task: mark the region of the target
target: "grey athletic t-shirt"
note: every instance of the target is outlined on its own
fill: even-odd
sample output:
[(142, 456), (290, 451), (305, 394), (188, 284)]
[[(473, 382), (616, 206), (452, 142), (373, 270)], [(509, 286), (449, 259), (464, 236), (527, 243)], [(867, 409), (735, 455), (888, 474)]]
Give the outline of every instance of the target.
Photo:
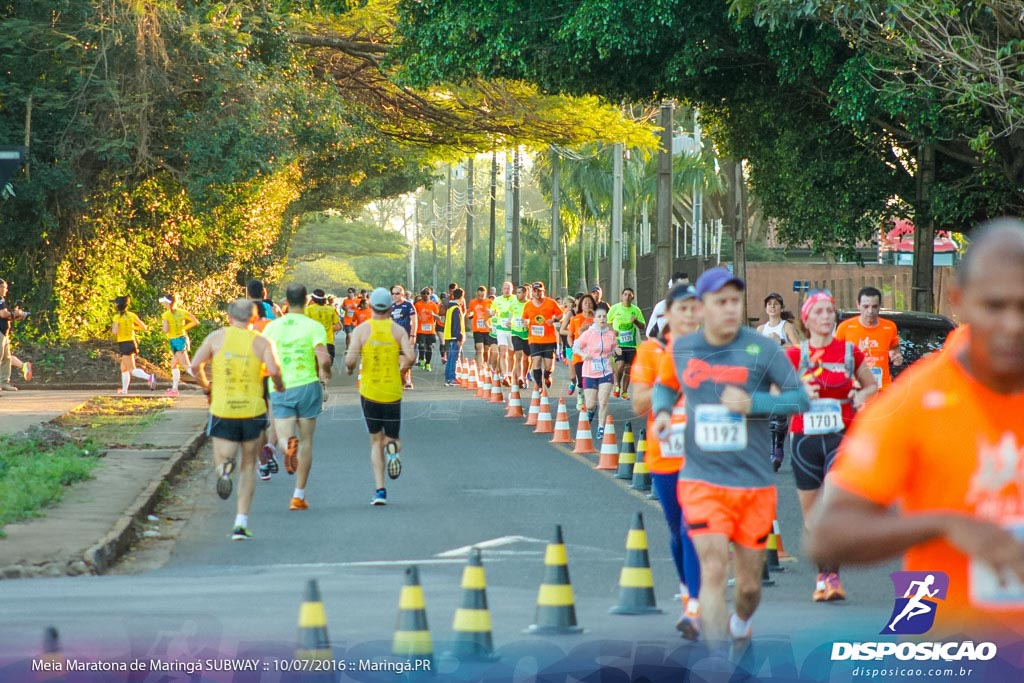
[[(679, 480), (697, 481), (733, 488), (760, 488), (774, 485), (774, 475), (770, 460), (771, 442), (769, 422), (770, 414), (755, 414), (744, 416), (726, 410), (720, 403), (720, 392), (726, 385), (734, 385), (752, 395), (758, 392), (768, 392), (773, 383), (783, 391), (802, 390), (794, 370), (777, 341), (770, 340), (745, 327), (732, 342), (723, 346), (711, 346), (701, 330), (673, 341), (672, 351), (680, 386), (684, 393), (687, 418), (685, 437), (685, 463), (679, 474)], [(777, 415), (789, 415), (806, 406), (783, 402), (773, 411)]]

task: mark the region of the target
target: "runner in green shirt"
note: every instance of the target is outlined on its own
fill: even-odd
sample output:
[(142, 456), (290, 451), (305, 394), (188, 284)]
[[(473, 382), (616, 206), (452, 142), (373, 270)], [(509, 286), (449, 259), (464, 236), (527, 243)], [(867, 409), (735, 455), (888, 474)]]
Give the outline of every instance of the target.
[(527, 324), (523, 316), (524, 307), (527, 301), (527, 289), (521, 285), (516, 287), (513, 299), (509, 304), (509, 309), (512, 353), (511, 373), (513, 380), (517, 382), (520, 388), (525, 388), (527, 384), (527, 360), (529, 348), (528, 341), (528, 331)]
[(624, 399), (629, 400), (630, 368), (635, 357), (638, 340), (646, 324), (645, 318), (641, 309), (633, 304), (635, 294), (632, 288), (627, 287), (622, 290), (620, 303), (614, 304), (610, 309), (608, 315), (608, 321), (612, 328), (616, 331), (619, 350), (614, 371), (615, 381), (613, 388), (613, 396), (620, 396)]
[(496, 336), (498, 353), (492, 355), (492, 370), (499, 372), (505, 386), (511, 386), (512, 378), (512, 355), (511, 308), (517, 297), (513, 293), (513, 284), (507, 280), (502, 286), (502, 294), (493, 300), (492, 307), (494, 314), (491, 334)]

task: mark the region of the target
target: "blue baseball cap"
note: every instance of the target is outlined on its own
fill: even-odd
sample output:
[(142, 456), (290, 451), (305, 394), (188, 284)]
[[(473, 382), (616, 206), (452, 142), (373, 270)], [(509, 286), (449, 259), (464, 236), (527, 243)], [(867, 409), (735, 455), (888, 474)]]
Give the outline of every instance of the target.
[(719, 292), (726, 285), (733, 284), (737, 286), (741, 291), (745, 289), (745, 284), (743, 280), (724, 268), (719, 267), (705, 271), (698, 279), (696, 283), (696, 292), (697, 296), (702, 298), (706, 294)]

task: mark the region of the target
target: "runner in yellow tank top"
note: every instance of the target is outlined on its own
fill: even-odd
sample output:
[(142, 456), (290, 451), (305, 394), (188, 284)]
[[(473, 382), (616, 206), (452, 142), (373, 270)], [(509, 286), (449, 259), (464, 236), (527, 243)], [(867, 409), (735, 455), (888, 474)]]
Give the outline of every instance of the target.
[(403, 394), (402, 372), (412, 367), (416, 360), (416, 353), (409, 335), (404, 328), (391, 320), (392, 297), (389, 290), (377, 287), (368, 298), (372, 311), (372, 318), (356, 327), (351, 336), (351, 345), (346, 353), (345, 364), (350, 376), (362, 362), (360, 389), (362, 409), (370, 436), (370, 457), (376, 488), (372, 505), (387, 505), (387, 493), (384, 484), (385, 452), (388, 458), (387, 471), (390, 478), (397, 479), (401, 472), (399, 432), (401, 420), (401, 401)]
[[(267, 422), (265, 402), (263, 398), (263, 371), (264, 367), (277, 390), (284, 390), (280, 371), (272, 345), (255, 331), (248, 328), (256, 313), (253, 301), (239, 298), (228, 306), (229, 326), (215, 331), (206, 337), (192, 360), (191, 371), (210, 394), (210, 418), (207, 434), (212, 437), (217, 479), (216, 491), (223, 500), (229, 498), (233, 487), (232, 477), (237, 457), (241, 453), (239, 488), (236, 503), (236, 517), (231, 537), (235, 540), (249, 540), (252, 536), (248, 529), (248, 514), (255, 486), (256, 460), (262, 434)], [(206, 367), (209, 363), (212, 367), (212, 385), (207, 376)]]

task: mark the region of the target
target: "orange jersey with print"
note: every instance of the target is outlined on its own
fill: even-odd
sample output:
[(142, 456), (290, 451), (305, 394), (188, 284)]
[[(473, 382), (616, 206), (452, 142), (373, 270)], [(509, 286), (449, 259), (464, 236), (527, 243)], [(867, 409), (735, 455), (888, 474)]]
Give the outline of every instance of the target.
[(341, 302), (342, 314), (342, 321), (343, 325), (355, 325), (355, 312), (358, 307), (359, 299), (355, 297), (350, 297), (345, 299)]
[(440, 309), (438, 304), (430, 301), (417, 300), (414, 304), (417, 316), (417, 334), (434, 334), (437, 329), (437, 322), (434, 316), (439, 314)]
[[(657, 379), (663, 357), (665, 356), (665, 344), (655, 339), (646, 339), (638, 346), (635, 358), (630, 370), (631, 384), (653, 387)], [(654, 415), (650, 411), (647, 418), (645, 463), (653, 474), (676, 474), (681, 469), (684, 459), (681, 449), (674, 449), (668, 454), (663, 454), (660, 441), (654, 437)], [(674, 428), (678, 425), (685, 426), (686, 421), (683, 398), (681, 393), (679, 400), (674, 407), (672, 421)]]
[(478, 298), (474, 298), (468, 302), (468, 309), (467, 316), (471, 315), (472, 317), (467, 329), (479, 333), (489, 332), (491, 328), (490, 316), (492, 307), (492, 301), (486, 298), (482, 300)]
[[(593, 321), (593, 316), (583, 313), (579, 313), (570, 320), (568, 327), (570, 340), (575, 341), (580, 335)], [(583, 362), (582, 357), (578, 354), (573, 354), (573, 365), (579, 364)]]
[(836, 330), (835, 339), (852, 342), (864, 353), (867, 362), (879, 384), (880, 389), (888, 387), (892, 381), (890, 372), (889, 351), (899, 346), (899, 338), (896, 324), (889, 320), (879, 317), (879, 324), (871, 328), (863, 326), (857, 316), (846, 320), (839, 324)]
[(554, 324), (549, 323), (550, 320), (559, 318), (564, 312), (555, 300), (549, 297), (544, 297), (539, 304), (532, 298), (524, 305), (523, 316), (527, 323), (528, 331), (528, 343), (533, 344), (557, 344), (557, 330)]
[(361, 324), (366, 321), (371, 319), (372, 315), (372, 310), (368, 307), (364, 309), (357, 308), (354, 313), (354, 324), (357, 325)]
[[(899, 505), (906, 516), (929, 512), (961, 514), (1003, 525), (1024, 541), (1024, 396), (1024, 392), (1010, 395), (996, 394), (967, 374), (954, 353), (937, 353), (918, 361), (890, 390), (872, 400), (859, 414), (842, 445), (829, 476), (834, 485), (883, 506)], [(937, 605), (936, 625), (952, 631), (962, 627), (993, 626), (1005, 633), (1008, 627), (1024, 634), (1024, 589), (1001, 589), (996, 578), (946, 541), (938, 539), (908, 549), (903, 562), (907, 571), (943, 571), (949, 575), (949, 589), (946, 599)]]

